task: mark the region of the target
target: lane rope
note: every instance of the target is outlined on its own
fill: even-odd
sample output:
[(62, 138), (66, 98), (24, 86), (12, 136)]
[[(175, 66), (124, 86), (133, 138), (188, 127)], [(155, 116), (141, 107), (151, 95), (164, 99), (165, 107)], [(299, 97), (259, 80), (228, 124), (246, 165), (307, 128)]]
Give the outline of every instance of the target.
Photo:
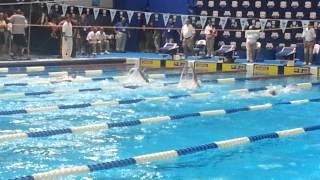
[(315, 125), (302, 128), (296, 128), (283, 130), (264, 134), (260, 134), (252, 136), (241, 137), (219, 141), (211, 142), (204, 144), (180, 149), (165, 151), (142, 155), (136, 156), (129, 158), (111, 161), (94, 164), (77, 166), (62, 168), (40, 173), (36, 173), (31, 175), (20, 177), (15, 178), (15, 180), (29, 180), (52, 179), (72, 175), (76, 175), (106, 170), (134, 165), (156, 162), (166, 160), (175, 159), (184, 156), (216, 149), (232, 148), (233, 147), (242, 146), (246, 144), (254, 143), (259, 141), (266, 140), (282, 138), (286, 138), (316, 131), (320, 131), (320, 125)]
[[(175, 99), (190, 97), (194, 98), (201, 97), (207, 97), (215, 93), (211, 92), (204, 92), (202, 93), (195, 93), (185, 94), (170, 96), (165, 96), (144, 98), (130, 99), (117, 100), (101, 101), (97, 101), (92, 103), (86, 102), (88, 103), (68, 104), (64, 104), (51, 106), (33, 107), (27, 107), (20, 109), (0, 111), (0, 116), (4, 116), (20, 114), (40, 113), (58, 111), (58, 110), (75, 109), (86, 108), (90, 107), (113, 106), (135, 104), (143, 102), (147, 102), (166, 101), (170, 100)], [(85, 92), (102, 91), (106, 91), (110, 90), (110, 87), (103, 88), (79, 89), (71, 89), (51, 91), (36, 92), (26, 93), (16, 93), (0, 95), (0, 99), (7, 98), (14, 98), (30, 96), (34, 96), (56, 94), (72, 93)], [(233, 94), (254, 92), (268, 90), (268, 87), (260, 87), (262, 88), (240, 89), (234, 90), (230, 90), (229, 93)], [(315, 86), (319, 86), (320, 82), (315, 82), (313, 83), (302, 83), (296, 84), (297, 88), (306, 90), (311, 88)], [(282, 87), (287, 87), (286, 85)]]
[[(38, 85), (45, 85), (63, 83), (61, 82), (70, 83), (84, 83), (101, 81), (110, 80), (122, 80), (127, 78), (127, 76), (115, 76), (113, 77), (103, 77), (89, 78), (71, 79), (60, 81), (50, 81), (46, 80), (33, 82), (27, 83), (29, 82), (9, 83), (0, 83), (0, 87), (5, 87), (22, 86), (22, 87)], [(202, 80), (201, 83), (211, 83), (222, 84), (239, 82), (244, 81), (250, 81), (268, 79), (275, 79), (279, 78), (294, 77), (309, 76), (312, 74), (303, 74), (299, 75), (288, 75), (268, 76), (251, 77), (235, 78), (225, 78), (210, 80)], [(154, 74), (153, 76), (161, 79), (171, 75), (161, 74)], [(159, 84), (159, 86), (167, 86), (177, 84), (180, 82), (169, 82), (171, 83), (167, 83)], [(141, 87), (142, 86), (138, 86), (134, 85), (135, 86), (122, 86), (118, 88), (129, 88), (133, 89)]]
[(75, 127), (61, 129), (43, 130), (27, 132), (19, 132), (19, 133), (0, 135), (0, 141), (12, 141), (25, 139), (30, 138), (50, 137), (51, 136), (66, 134), (75, 134), (87, 132), (94, 132), (107, 129), (129, 127), (138, 126), (140, 125), (156, 123), (172, 121), (177, 120), (183, 120), (187, 118), (196, 117), (214, 116), (231, 114), (241, 112), (258, 111), (270, 109), (277, 106), (294, 104), (295, 105), (305, 104), (313, 102), (318, 103), (320, 102), (320, 98), (316, 98), (312, 99), (292, 100), (292, 101), (273, 103), (275, 104), (270, 103), (259, 105), (255, 105), (244, 107), (238, 108), (224, 109), (216, 110), (218, 109), (197, 112), (172, 115), (153, 117), (129, 121), (115, 122), (111, 123), (97, 124)]

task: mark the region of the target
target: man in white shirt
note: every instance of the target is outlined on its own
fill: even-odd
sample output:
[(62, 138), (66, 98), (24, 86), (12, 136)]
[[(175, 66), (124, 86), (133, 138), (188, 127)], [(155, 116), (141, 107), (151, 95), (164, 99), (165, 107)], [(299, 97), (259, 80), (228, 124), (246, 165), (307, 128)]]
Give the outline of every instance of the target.
[(194, 43), (193, 40), (195, 33), (196, 33), (194, 28), (190, 20), (187, 20), (185, 24), (186, 25), (183, 25), (181, 32), (181, 40), (183, 40), (183, 45), (185, 58), (186, 56), (186, 59), (189, 54), (190, 56), (193, 50)]
[(16, 13), (7, 19), (12, 23), (12, 32), (13, 38), (14, 50), (13, 51), (14, 55), (22, 56), (22, 49), (26, 47), (25, 30), (25, 29), (27, 26), (27, 20), (19, 8)]
[(309, 24), (308, 28), (304, 29), (302, 36), (304, 41), (304, 56), (305, 64), (309, 65), (312, 64), (313, 60), (313, 50), (315, 45), (316, 39), (316, 33), (314, 28), (312, 24)]
[(207, 50), (207, 56), (209, 57), (214, 56), (214, 50), (215, 38), (217, 35), (217, 33), (215, 27), (213, 26), (211, 21), (208, 21), (208, 24), (205, 29), (206, 42)]
[(72, 50), (73, 46), (73, 32), (72, 28), (71, 18), (69, 15), (64, 23), (63, 22), (62, 29), (62, 58), (65, 60), (71, 59)]
[(97, 30), (96, 28), (92, 28), (90, 32), (88, 33), (87, 38), (86, 37), (89, 47), (89, 55), (91, 54), (95, 56), (97, 53), (96, 48), (97, 50), (97, 44), (98, 40), (97, 36), (96, 32), (97, 34)]
[(246, 31), (246, 35), (245, 33), (246, 38), (247, 60), (249, 62), (254, 62), (256, 54), (257, 46), (257, 42), (260, 37), (259, 31), (257, 30), (252, 30), (255, 28), (252, 26), (250, 26), (248, 31)]
[(100, 28), (99, 31), (96, 32), (97, 42), (97, 48), (99, 53), (102, 54), (111, 54), (108, 52), (109, 46), (109, 41), (108, 41), (106, 33), (105, 33), (103, 28)]

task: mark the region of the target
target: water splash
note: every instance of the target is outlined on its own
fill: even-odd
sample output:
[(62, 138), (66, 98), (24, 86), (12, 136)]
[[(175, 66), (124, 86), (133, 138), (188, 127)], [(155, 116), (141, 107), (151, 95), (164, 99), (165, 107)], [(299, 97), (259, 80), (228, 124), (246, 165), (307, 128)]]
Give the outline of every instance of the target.
[(194, 61), (189, 61), (191, 62), (187, 62), (184, 66), (181, 74), (180, 79), (178, 86), (179, 87), (183, 89), (196, 89), (200, 88), (200, 84), (197, 78), (195, 71), (194, 65)]
[(144, 68), (143, 70), (139, 65), (136, 65), (136, 66), (130, 69), (128, 73), (128, 77), (125, 82), (126, 84), (135, 85), (145, 85), (149, 83), (149, 80), (144, 72)]

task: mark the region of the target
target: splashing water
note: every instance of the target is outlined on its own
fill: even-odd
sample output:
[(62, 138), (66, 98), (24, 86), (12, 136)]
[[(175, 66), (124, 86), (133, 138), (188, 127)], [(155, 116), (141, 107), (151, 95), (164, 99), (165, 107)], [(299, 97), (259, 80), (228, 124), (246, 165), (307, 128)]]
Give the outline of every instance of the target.
[(129, 70), (128, 77), (125, 83), (127, 84), (136, 85), (145, 85), (149, 83), (149, 81), (147, 77), (144, 73), (144, 71), (140, 66), (136, 66), (134, 67)]
[(200, 85), (197, 79), (197, 77), (194, 70), (194, 62), (192, 61), (185, 64), (181, 74), (180, 79), (178, 86), (179, 87), (183, 89), (195, 89), (200, 88)]

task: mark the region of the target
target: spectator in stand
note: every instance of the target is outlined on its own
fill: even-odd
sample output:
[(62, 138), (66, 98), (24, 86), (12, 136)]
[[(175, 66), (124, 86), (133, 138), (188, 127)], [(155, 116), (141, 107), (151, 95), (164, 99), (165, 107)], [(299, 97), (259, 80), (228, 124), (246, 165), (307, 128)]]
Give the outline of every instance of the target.
[(97, 29), (95, 28), (91, 28), (91, 30), (88, 34), (86, 39), (88, 43), (89, 49), (88, 47), (89, 51), (89, 56), (91, 55), (96, 56), (97, 52), (97, 42), (98, 40), (96, 35), (97, 31)]
[(4, 53), (5, 43), (5, 33), (7, 26), (6, 22), (4, 18), (4, 13), (0, 12), (0, 54), (3, 54)]
[(159, 29), (154, 29), (153, 38), (153, 40), (156, 54), (157, 53), (159, 53), (161, 40), (161, 30)]
[(145, 52), (151, 53), (152, 52), (154, 48), (154, 44), (153, 39), (154, 30), (150, 28), (153, 28), (153, 23), (151, 20), (148, 24), (147, 26), (146, 24), (146, 29), (144, 34), (145, 36), (145, 43), (144, 48), (145, 46)]
[[(79, 53), (80, 45), (80, 41), (79, 28), (74, 28), (73, 31), (73, 48), (71, 57), (75, 58), (78, 51)], [(71, 22), (73, 26), (77, 26), (79, 25), (79, 21), (80, 21), (78, 17), (74, 12), (71, 16)]]
[(165, 37), (166, 43), (173, 43), (176, 35), (177, 34), (177, 30), (173, 28), (177, 28), (171, 17), (168, 21), (167, 25), (166, 26)]
[(86, 37), (87, 37), (88, 31), (89, 29), (84, 26), (89, 26), (88, 25), (87, 19), (87, 15), (86, 14), (82, 14), (80, 18), (80, 22), (79, 25), (84, 27), (79, 29), (80, 33), (79, 31), (80, 39), (80, 50), (82, 55), (86, 54), (87, 53), (88, 53)]
[(217, 35), (216, 29), (215, 28), (213, 24), (212, 26), (212, 22), (209, 20), (207, 25), (205, 29), (206, 42), (207, 50), (207, 56), (210, 57), (214, 56), (214, 49), (215, 39)]
[(109, 45), (109, 40), (108, 42), (107, 37), (106, 33), (105, 33), (103, 28), (102, 27), (96, 32), (97, 44), (97, 48), (98, 50), (96, 51), (102, 55), (105, 54), (110, 54), (108, 50), (110, 46)]
[(125, 52), (126, 42), (127, 42), (127, 38), (130, 38), (130, 34), (128, 30), (128, 25), (127, 21), (125, 17), (122, 17), (121, 21), (117, 23), (115, 27), (116, 27), (116, 51), (119, 52)]
[(26, 47), (25, 30), (25, 29), (27, 26), (27, 21), (25, 17), (22, 13), (20, 9), (18, 9), (15, 14), (8, 18), (8, 19), (12, 24), (12, 31), (14, 47), (13, 54), (14, 57), (18, 55), (18, 56), (22, 56), (23, 54), (22, 50), (23, 50), (24, 47)]
[(66, 20), (64, 22), (62, 26), (62, 58), (66, 60), (71, 59), (72, 52), (73, 46), (73, 28), (70, 15), (68, 16)]
[(186, 59), (189, 55), (191, 55), (192, 54), (194, 43), (193, 39), (196, 33), (194, 27), (192, 25), (190, 20), (188, 19), (183, 26), (181, 31), (181, 35), (180, 39), (182, 40), (183, 44), (184, 54)]

